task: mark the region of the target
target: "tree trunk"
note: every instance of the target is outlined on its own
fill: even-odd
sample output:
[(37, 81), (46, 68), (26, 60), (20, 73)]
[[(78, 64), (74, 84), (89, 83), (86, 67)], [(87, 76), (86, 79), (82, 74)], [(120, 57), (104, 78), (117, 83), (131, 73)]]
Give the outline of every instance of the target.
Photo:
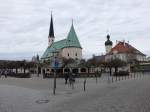
[(117, 73), (118, 69), (118, 67), (115, 67), (115, 73)]
[(24, 66), (24, 73), (25, 75), (25, 70), (26, 70)]
[(18, 68), (16, 68), (16, 74), (18, 74)]

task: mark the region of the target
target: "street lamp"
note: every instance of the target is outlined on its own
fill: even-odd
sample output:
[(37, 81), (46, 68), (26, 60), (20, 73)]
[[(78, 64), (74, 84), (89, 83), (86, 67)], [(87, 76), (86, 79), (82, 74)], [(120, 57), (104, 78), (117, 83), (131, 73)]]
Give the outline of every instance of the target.
[(53, 53), (53, 61), (52, 66), (54, 70), (54, 80), (53, 89), (53, 93), (55, 96), (56, 86), (56, 71), (59, 65), (58, 58), (58, 52), (59, 51), (55, 50), (51, 53)]

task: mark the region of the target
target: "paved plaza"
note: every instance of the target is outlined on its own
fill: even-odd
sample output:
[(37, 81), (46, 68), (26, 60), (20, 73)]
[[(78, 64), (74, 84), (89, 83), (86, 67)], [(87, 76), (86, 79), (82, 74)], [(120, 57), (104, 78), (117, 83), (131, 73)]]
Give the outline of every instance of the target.
[(64, 79), (57, 79), (57, 83), (56, 94), (54, 97), (53, 92), (53, 79), (32, 78), (28, 79), (6, 78), (8, 79), (2, 78), (0, 80), (0, 112), (150, 112), (150, 76), (147, 75), (143, 76), (125, 80), (126, 79), (116, 82), (112, 83), (108, 83), (108, 78), (106, 77), (98, 78), (97, 84), (95, 78), (87, 78), (86, 92), (83, 91), (83, 86), (84, 78), (77, 79), (73, 89), (68, 85), (64, 85)]

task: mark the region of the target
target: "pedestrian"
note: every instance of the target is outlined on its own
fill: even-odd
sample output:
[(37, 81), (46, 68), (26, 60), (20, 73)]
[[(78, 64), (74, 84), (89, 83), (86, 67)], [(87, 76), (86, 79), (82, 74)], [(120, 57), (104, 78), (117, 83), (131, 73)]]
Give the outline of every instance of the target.
[(8, 72), (8, 70), (5, 70), (4, 73), (5, 78), (7, 78)]
[(69, 76), (69, 73), (65, 73), (64, 76), (65, 80), (65, 84), (67, 84)]
[(72, 73), (70, 71), (69, 76), (69, 83), (72, 88), (73, 90), (74, 88), (74, 84), (75, 80)]
[(74, 73), (72, 73), (72, 78), (73, 82), (75, 82), (76, 74)]
[(6, 70), (2, 69), (1, 74), (1, 76), (5, 75), (5, 71)]
[(71, 86), (75, 81), (75, 80), (72, 73), (70, 71), (69, 76), (69, 82)]

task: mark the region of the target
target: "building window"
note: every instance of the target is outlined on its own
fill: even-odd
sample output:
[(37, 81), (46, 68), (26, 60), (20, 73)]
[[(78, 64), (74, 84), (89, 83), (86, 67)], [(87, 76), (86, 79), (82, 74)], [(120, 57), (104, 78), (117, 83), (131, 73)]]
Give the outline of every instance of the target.
[(69, 52), (68, 55), (69, 57)]
[(46, 70), (49, 71), (49, 69)]
[(77, 56), (77, 53), (74, 55)]

